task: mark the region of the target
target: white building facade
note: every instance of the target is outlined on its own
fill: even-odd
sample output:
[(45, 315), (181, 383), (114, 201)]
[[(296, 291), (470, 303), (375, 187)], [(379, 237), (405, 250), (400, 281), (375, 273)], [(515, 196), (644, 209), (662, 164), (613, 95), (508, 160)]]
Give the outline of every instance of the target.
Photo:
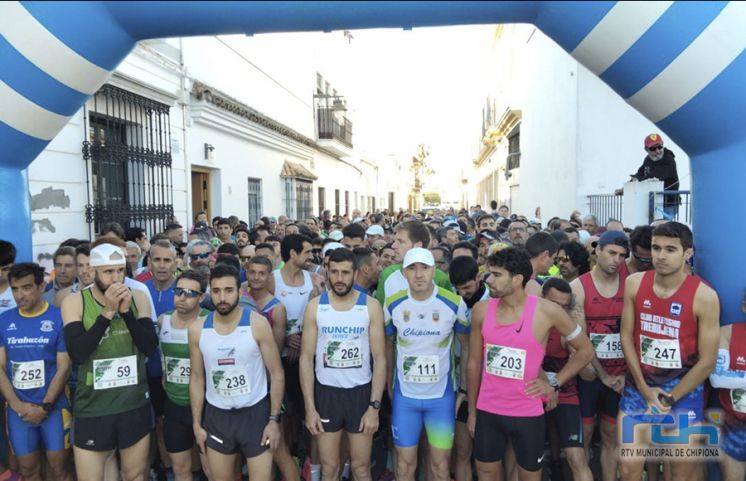
[(161, 231), (172, 218), (190, 227), (196, 212), (205, 210), (210, 217), (235, 215), (251, 224), (262, 215), (302, 219), (328, 209), (334, 214), (396, 208), (397, 196), (379, 170), (378, 160), (361, 154), (354, 147), (352, 99), (345, 97), (344, 55), (355, 55), (343, 32), (324, 34), (206, 37), (143, 42), (124, 60), (100, 92), (89, 101), (29, 167), (29, 185), (32, 207), (34, 259), (50, 267), (52, 252), (67, 238), (92, 239), (106, 222), (117, 221), (128, 227), (144, 227), (150, 236)]
[(531, 217), (539, 216), (545, 221), (555, 216), (568, 218), (573, 210), (590, 211), (588, 195), (611, 194), (629, 180), (629, 175), (636, 172), (645, 157), (642, 140), (650, 133), (662, 133), (666, 147), (676, 155), (681, 191), (690, 189), (689, 157), (649, 121), (627, 104), (604, 83), (533, 26), (515, 24), (497, 27), (492, 55), (487, 61), (490, 67), (490, 89), (484, 112), (484, 123), (479, 152), (468, 175), (468, 200), (471, 205), (480, 204), (484, 209), (492, 199), (511, 207), (511, 211)]

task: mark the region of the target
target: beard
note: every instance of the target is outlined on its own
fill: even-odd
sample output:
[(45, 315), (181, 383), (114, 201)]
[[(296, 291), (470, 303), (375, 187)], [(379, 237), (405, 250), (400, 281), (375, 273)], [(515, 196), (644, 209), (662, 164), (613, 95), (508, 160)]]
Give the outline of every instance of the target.
[(338, 290), (337, 285), (338, 284), (334, 284), (331, 286), (332, 290), (336, 296), (343, 297), (350, 293), (353, 288), (353, 284), (351, 283), (352, 284), (347, 284), (345, 285), (343, 290)]
[(108, 284), (108, 285), (103, 283), (96, 277), (94, 277), (94, 283), (99, 290), (103, 293), (107, 292), (105, 291), (113, 284)]
[(225, 303), (221, 303), (216, 305), (216, 311), (220, 314), (224, 316), (229, 314), (238, 306), (239, 300), (237, 297), (235, 301), (231, 304)]
[(665, 151), (658, 151), (661, 153), (653, 155), (649, 155), (650, 159), (654, 162), (660, 161), (663, 158), (664, 154)]

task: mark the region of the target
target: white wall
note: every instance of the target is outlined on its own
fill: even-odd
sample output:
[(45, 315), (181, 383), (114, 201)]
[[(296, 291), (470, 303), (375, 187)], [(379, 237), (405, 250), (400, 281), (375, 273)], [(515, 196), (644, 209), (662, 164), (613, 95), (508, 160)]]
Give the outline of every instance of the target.
[(614, 91), (584, 67), (579, 66), (579, 89), (577, 142), (578, 150), (577, 193), (576, 204), (580, 210), (587, 212), (587, 195), (596, 194), (609, 194), (629, 180), (629, 175), (635, 173), (642, 163), (646, 155), (643, 144), (644, 138), (651, 133), (662, 133), (666, 147), (674, 152), (676, 158), (681, 190), (689, 190), (691, 185), (689, 159), (685, 152), (675, 144), (651, 122), (631, 107)]
[[(490, 90), (484, 94), (496, 97), (498, 118), (506, 108), (523, 111), (520, 129), (521, 159), (519, 172), (506, 182), (502, 170), (497, 176), (499, 180), (497, 200), (501, 203), (508, 197), (510, 187), (519, 184), (517, 198), (512, 199), (512, 211), (532, 217), (539, 206), (543, 220), (558, 216), (567, 218), (575, 208), (587, 213), (587, 195), (602, 193), (609, 194), (629, 179), (628, 175), (635, 172), (644, 159), (643, 139), (647, 134), (659, 131), (654, 125), (626, 103), (597, 77), (584, 68), (539, 30), (527, 25), (506, 25), (503, 29), (488, 61), (492, 63)], [(495, 169), (504, 166), (507, 146), (498, 145), (492, 157), (491, 166), (486, 162), (478, 169), (473, 169), (469, 184), (471, 200), (484, 206), (485, 202), (476, 195), (477, 184)], [(681, 189), (690, 189), (689, 160), (683, 151), (667, 139), (663, 131), (667, 147), (676, 153)]]
[[(85, 108), (79, 110), (39, 156), (29, 166), (29, 192), (32, 199), (32, 217), (33, 227), (32, 236), (34, 260), (51, 270), (51, 256), (61, 242), (69, 238), (90, 239), (93, 234), (92, 226), (85, 221), (85, 207), (89, 202), (93, 203), (91, 187), (86, 184), (86, 163), (90, 177), (90, 161), (86, 162), (82, 154), (82, 142), (88, 139), (87, 111), (94, 106), (90, 99)], [(185, 161), (183, 153), (183, 133), (184, 124), (181, 106), (176, 104), (179, 88), (179, 70), (177, 64), (148, 47), (140, 45), (136, 48), (118, 68), (108, 82), (125, 89), (171, 106), (170, 114), (172, 146), (172, 159), (173, 202), (176, 218), (186, 221), (188, 194)]]

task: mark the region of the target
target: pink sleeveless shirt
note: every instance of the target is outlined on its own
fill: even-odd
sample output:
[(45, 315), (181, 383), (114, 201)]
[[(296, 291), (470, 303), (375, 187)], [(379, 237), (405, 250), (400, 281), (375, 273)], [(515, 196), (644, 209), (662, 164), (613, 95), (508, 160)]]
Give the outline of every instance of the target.
[(538, 376), (545, 353), (545, 347), (535, 339), (532, 330), (533, 320), (537, 302), (536, 296), (527, 296), (520, 320), (512, 324), (502, 325), (497, 323), (496, 314), (501, 299), (496, 298), (490, 299), (482, 327), (483, 345), (483, 356), (482, 379), (477, 402), (477, 409), (495, 414), (514, 417), (530, 417), (543, 415), (544, 411), (541, 397), (532, 397), (525, 394), (526, 384)]

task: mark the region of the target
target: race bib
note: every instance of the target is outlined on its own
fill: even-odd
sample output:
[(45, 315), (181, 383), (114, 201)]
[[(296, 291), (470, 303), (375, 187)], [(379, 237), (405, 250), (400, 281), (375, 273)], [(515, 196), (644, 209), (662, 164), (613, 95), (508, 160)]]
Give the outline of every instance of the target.
[(94, 360), (93, 365), (94, 390), (100, 390), (128, 386), (137, 384), (138, 373), (137, 370), (137, 357), (134, 355), (131, 356)]
[(731, 401), (734, 411), (741, 413), (746, 413), (746, 390), (742, 389), (731, 389), (730, 394)]
[(326, 346), (324, 351), (324, 366), (330, 368), (357, 368), (363, 366), (361, 343), (359, 339), (354, 340), (338, 341), (329, 341)]
[(217, 394), (221, 396), (228, 397), (246, 395), (251, 392), (249, 384), (248, 374), (245, 368), (230, 366), (231, 367), (220, 368), (212, 370), (211, 375), (214, 388)]
[(14, 387), (19, 390), (32, 389), (44, 387), (45, 383), (45, 377), (44, 360), (37, 360), (39, 361), (21, 362), (20, 363), (12, 362), (12, 382)]
[(190, 359), (177, 358), (171, 357), (165, 357), (166, 377), (166, 381), (173, 384), (180, 384), (184, 385), (189, 384), (189, 381), (191, 373), (191, 368)]
[(486, 372), (493, 375), (510, 379), (524, 379), (526, 350), (496, 345), (486, 344), (486, 359), (485, 368)]
[(621, 345), (620, 334), (618, 333), (608, 334), (590, 333), (590, 339), (594, 347), (598, 359), (620, 359), (624, 357)]
[(418, 356), (404, 356), (403, 361), (403, 377), (405, 382), (418, 383), (435, 383), (439, 381), (439, 357), (436, 355), (422, 355)]
[(642, 363), (658, 368), (667, 369), (676, 369), (681, 368), (680, 348), (678, 340), (669, 340), (653, 339), (641, 334), (640, 349), (640, 357)]

